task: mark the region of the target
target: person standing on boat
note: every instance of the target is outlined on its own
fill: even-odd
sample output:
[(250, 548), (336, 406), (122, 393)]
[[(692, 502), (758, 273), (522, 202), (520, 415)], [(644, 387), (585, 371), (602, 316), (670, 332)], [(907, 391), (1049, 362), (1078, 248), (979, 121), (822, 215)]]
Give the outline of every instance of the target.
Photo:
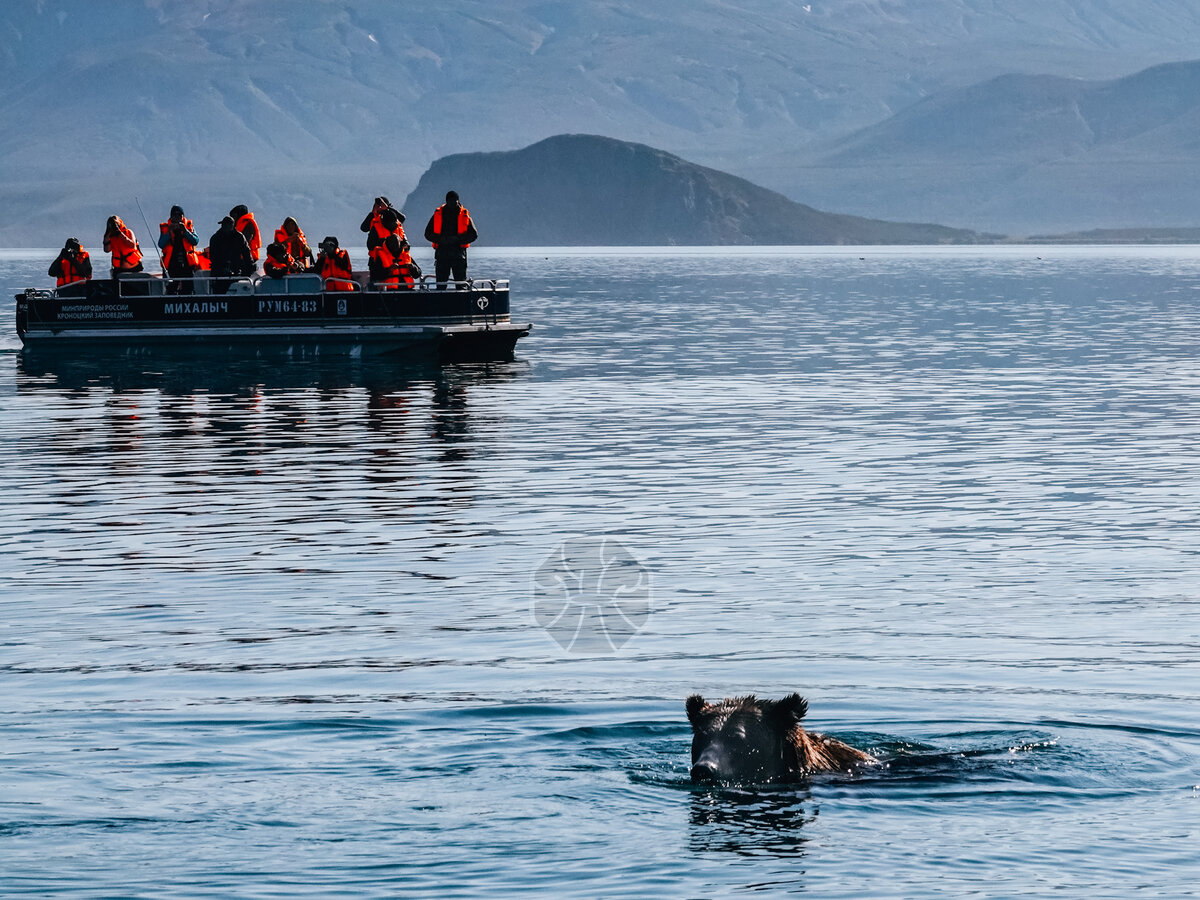
[(160, 237), (157, 244), (162, 251), (164, 272), (170, 279), (186, 279), (168, 284), (168, 292), (172, 294), (193, 294), (193, 285), (191, 280), (199, 266), (197, 255), (198, 238), (191, 220), (185, 217), (181, 207), (176, 205), (171, 208), (169, 221), (160, 223)]
[[(371, 221), (371, 230), (367, 234), (367, 270), (371, 272), (371, 281), (383, 281), (383, 270), (379, 268), (379, 250), (389, 238), (404, 241), (404, 217), (389, 206), (384, 206)], [(376, 200), (388, 201), (387, 197), (377, 197)]]
[(425, 239), (431, 243), (435, 251), (435, 273), (439, 288), (444, 287), (452, 274), (456, 282), (466, 281), (467, 265), (467, 247), (478, 239), (477, 231), (468, 211), (460, 204), (458, 194), (452, 190), (446, 194), (446, 203), (435, 210), (425, 229)]
[(356, 289), (356, 284), (353, 280), (351, 260), (347, 251), (340, 249), (338, 239), (334, 236), (326, 236), (320, 244), (320, 253), (316, 259), (315, 268), (322, 278), (323, 290), (328, 291), (351, 291)]
[[(359, 229), (367, 234), (367, 249), (369, 253), (390, 234), (396, 234), (402, 240), (406, 238), (402, 223), (406, 220), (404, 214), (394, 209), (386, 197), (381, 196), (375, 198), (372, 210), (363, 221)], [(385, 218), (385, 213), (390, 211), (392, 215)]]
[(261, 258), (261, 249), (262, 245), (261, 234), (255, 218), (246, 205), (242, 204), (234, 207), (230, 210), (229, 215), (235, 222), (235, 229), (242, 234), (250, 250), (255, 267)]
[(141, 247), (132, 232), (118, 216), (114, 215), (107, 220), (106, 229), (103, 239), (103, 251), (111, 253), (111, 274), (114, 279), (123, 274), (143, 272)]
[(230, 216), (225, 216), (221, 221), (219, 230), (211, 236), (208, 250), (213, 281), (213, 294), (226, 294), (233, 277), (254, 275), (256, 265), (244, 236), (236, 228), (234, 219)]
[(313, 270), (315, 263), (312, 252), (305, 235), (293, 217), (287, 217), (283, 222), (281, 229), (287, 236), (288, 249), (295, 266), (294, 272), (308, 272)]
[(397, 239), (390, 244), (388, 255), (399, 255), (399, 242), (405, 241), (401, 218), (395, 210), (389, 207), (384, 209), (374, 219), (367, 239), (370, 280), (381, 283), (385, 280), (384, 273), (385, 266), (380, 266), (384, 245), (392, 238)]
[(60, 253), (49, 268), (48, 274), (57, 278), (57, 288), (77, 282), (91, 280), (93, 272), (89, 253), (83, 249), (78, 239), (74, 237), (69, 237)]

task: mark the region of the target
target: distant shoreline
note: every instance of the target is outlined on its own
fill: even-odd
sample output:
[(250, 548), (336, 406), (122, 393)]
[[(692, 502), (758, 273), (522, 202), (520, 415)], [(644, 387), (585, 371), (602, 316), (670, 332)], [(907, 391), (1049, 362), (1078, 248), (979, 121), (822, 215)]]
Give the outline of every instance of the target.
[(1029, 244), (1200, 244), (1200, 228), (1127, 228), (1123, 229), (1099, 229), (1055, 235), (1035, 235), (1022, 238), (1010, 238), (1007, 242)]

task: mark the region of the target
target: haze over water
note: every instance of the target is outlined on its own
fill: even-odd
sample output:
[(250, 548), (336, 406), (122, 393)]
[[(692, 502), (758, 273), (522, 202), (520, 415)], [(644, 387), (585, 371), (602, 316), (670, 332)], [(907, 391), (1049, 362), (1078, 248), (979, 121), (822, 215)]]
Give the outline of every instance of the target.
[[(0, 251), (0, 593), (0, 892), (7, 896), (582, 896), (1045, 896), (1182, 896), (1194, 893), (1200, 812), (1200, 526), (1199, 249), (1023, 248), (472, 252), (472, 274), (512, 278), (514, 318), (536, 323), (513, 362), (430, 370), (344, 359), (172, 363), (153, 357), (100, 368), (83, 358), (26, 358), (12, 330), (13, 294), (44, 279), (53, 252)], [(780, 696), (795, 689), (809, 698), (809, 726), (873, 751), (889, 764), (876, 773), (759, 790), (690, 787), (686, 694)], [(651, 613), (618, 651), (567, 653), (533, 615), (533, 575), (565, 539), (624, 548), (649, 580)]]

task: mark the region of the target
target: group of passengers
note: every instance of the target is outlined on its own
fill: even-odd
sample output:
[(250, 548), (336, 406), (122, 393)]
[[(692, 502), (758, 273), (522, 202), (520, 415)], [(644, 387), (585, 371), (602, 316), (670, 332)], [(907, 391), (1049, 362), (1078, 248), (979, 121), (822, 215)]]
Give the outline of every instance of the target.
[[(232, 208), (202, 251), (194, 224), (179, 205), (172, 206), (168, 220), (161, 223), (158, 241), (163, 274), (168, 278), (168, 291), (173, 294), (191, 294), (197, 274), (209, 276), (211, 293), (224, 294), (235, 279), (256, 276), (261, 258), (264, 276), (278, 279), (290, 274), (314, 273), (320, 276), (326, 291), (348, 291), (358, 289), (348, 252), (340, 247), (337, 236), (325, 236), (315, 257), (297, 220), (289, 215), (274, 233), (274, 240), (264, 248), (255, 215), (243, 204)], [(413, 260), (403, 226), (406, 217), (380, 195), (359, 227), (366, 235), (369, 281), (374, 290), (412, 289), (423, 273)], [(453, 190), (431, 216), (424, 235), (435, 250), (436, 281), (441, 288), (453, 277), (456, 282), (466, 282), (467, 247), (479, 238), (472, 219)], [(103, 239), (103, 250), (111, 255), (111, 274), (113, 278), (143, 271), (143, 252), (131, 229), (116, 215), (109, 217)], [(92, 279), (91, 258), (76, 237), (70, 237), (48, 270), (60, 286)]]

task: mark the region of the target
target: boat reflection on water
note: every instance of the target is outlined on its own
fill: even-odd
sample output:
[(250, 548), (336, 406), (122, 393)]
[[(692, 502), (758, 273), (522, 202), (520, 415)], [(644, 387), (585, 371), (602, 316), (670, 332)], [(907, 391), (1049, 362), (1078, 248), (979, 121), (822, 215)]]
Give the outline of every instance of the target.
[(469, 458), (479, 421), (489, 424), (498, 414), (472, 411), (471, 392), (525, 377), (529, 364), (519, 361), (441, 365), (391, 360), (381, 356), (362, 359), (333, 356), (291, 359), (222, 356), (216, 361), (199, 352), (160, 359), (152, 355), (102, 354), (71, 355), (55, 351), (19, 352), (15, 374), (17, 392), (44, 394), (48, 402), (40, 405), (55, 421), (30, 425), (28, 450), (69, 452), (72, 458), (103, 455), (108, 466), (120, 465), (112, 455), (166, 451), (194, 461), (221, 459), (225, 475), (238, 475), (227, 468), (242, 458), (257, 473), (264, 453), (303, 466), (352, 454), (370, 459), (368, 478), (389, 478), (387, 459), (432, 449), (441, 462)]

